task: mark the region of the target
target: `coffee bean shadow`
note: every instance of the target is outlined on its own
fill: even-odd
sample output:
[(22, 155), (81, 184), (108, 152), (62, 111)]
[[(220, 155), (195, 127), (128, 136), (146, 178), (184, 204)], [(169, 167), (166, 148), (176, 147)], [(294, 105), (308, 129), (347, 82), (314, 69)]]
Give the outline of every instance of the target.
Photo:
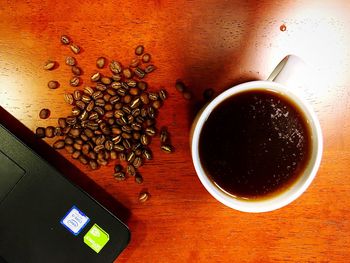
[(18, 120), (0, 106), (0, 123), (2, 124), (18, 138), (21, 140), (57, 170), (66, 178), (81, 189), (87, 193), (114, 214), (118, 216), (123, 222), (127, 223), (130, 217), (130, 211), (91, 179), (85, 174), (73, 165), (41, 139), (35, 137), (32, 131), (25, 126)]

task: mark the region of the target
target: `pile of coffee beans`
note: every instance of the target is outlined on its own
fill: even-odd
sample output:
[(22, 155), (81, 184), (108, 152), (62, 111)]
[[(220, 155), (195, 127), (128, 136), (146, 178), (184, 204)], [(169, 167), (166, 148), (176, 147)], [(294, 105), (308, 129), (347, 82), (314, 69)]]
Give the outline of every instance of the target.
[[(65, 117), (59, 118), (57, 127), (50, 126), (46, 127), (37, 127), (36, 136), (40, 138), (59, 136), (53, 144), (54, 149), (64, 149), (75, 159), (94, 170), (106, 165), (112, 160), (116, 162), (114, 173), (116, 180), (121, 181), (129, 177), (133, 177), (136, 183), (142, 183), (143, 179), (137, 170), (146, 161), (152, 159), (152, 152), (150, 146), (152, 139), (159, 134), (161, 143), (160, 148), (167, 153), (171, 153), (174, 149), (170, 142), (169, 133), (164, 126), (159, 132), (156, 126), (156, 119), (159, 111), (168, 96), (166, 89), (151, 90), (143, 79), (157, 68), (151, 63), (151, 55), (144, 52), (144, 47), (140, 45), (135, 48), (135, 57), (128, 66), (123, 66), (118, 60), (112, 60), (107, 66), (107, 60), (103, 57), (97, 58), (96, 63), (97, 70), (89, 77), (93, 85), (82, 88), (76, 88), (73, 92), (64, 94), (64, 101), (72, 107), (70, 115)], [(84, 72), (78, 67), (76, 58), (68, 55), (65, 60), (65, 64), (71, 67), (73, 75), (69, 82), (72, 87), (78, 87), (81, 83), (80, 75)], [(75, 54), (80, 53), (80, 47), (72, 42), (68, 36), (61, 36), (61, 43), (70, 47), (71, 51)], [(45, 71), (57, 68), (58, 63), (54, 61), (47, 61), (44, 66)], [(60, 84), (52, 79), (47, 86), (51, 89), (56, 89)], [(97, 71), (108, 66), (110, 70), (110, 75), (106, 76)], [(47, 118), (50, 110), (44, 109), (40, 113), (40, 118)], [(148, 195), (142, 196), (141, 201), (148, 200)]]

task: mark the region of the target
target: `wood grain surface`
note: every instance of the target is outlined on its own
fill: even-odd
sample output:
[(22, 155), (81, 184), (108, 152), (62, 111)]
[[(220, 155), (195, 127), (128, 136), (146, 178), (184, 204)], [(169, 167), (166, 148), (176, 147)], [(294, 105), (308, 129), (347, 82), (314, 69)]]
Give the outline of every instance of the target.
[[(134, 57), (134, 47), (141, 43), (152, 56), (152, 61), (158, 69), (146, 79), (152, 91), (164, 86), (169, 94), (169, 98), (161, 109), (157, 121), (157, 127), (168, 126), (175, 149), (173, 154), (162, 153), (159, 149), (159, 139), (154, 139), (151, 146), (155, 159), (148, 162), (139, 170), (145, 178), (142, 185), (135, 184), (133, 180), (118, 183), (113, 177), (113, 163), (94, 172), (81, 165), (63, 152), (58, 152), (85, 175), (76, 182), (83, 185), (85, 180), (91, 179), (110, 197), (125, 207), (128, 212), (117, 213), (131, 229), (132, 237), (129, 245), (116, 262), (336, 262), (348, 262), (350, 257), (350, 173), (350, 52), (350, 6), (349, 1), (314, 1), (310, 0), (262, 1), (218, 1), (214, 0), (196, 1), (112, 1), (83, 1), (69, 0), (56, 1), (22, 0), (12, 1), (0, 0), (0, 104), (33, 132), (37, 126), (56, 125), (58, 118), (67, 116), (71, 108), (63, 102), (63, 92), (74, 90), (69, 86), (70, 70), (64, 63), (64, 57), (73, 53), (59, 42), (60, 35), (67, 34), (84, 50), (76, 57), (80, 66), (84, 69), (84, 85), (90, 85), (89, 76), (95, 69), (96, 58), (101, 56), (127, 63)], [(203, 104), (202, 91), (212, 87), (217, 94), (234, 85), (249, 80), (266, 79), (277, 63), (287, 54), (296, 54), (305, 60), (314, 70), (314, 75), (309, 77), (312, 82), (305, 95), (319, 116), (324, 136), (324, 152), (321, 167), (311, 187), (297, 200), (288, 206), (273, 212), (258, 214), (243, 213), (227, 208), (209, 195), (197, 177), (192, 163), (189, 146), (189, 130), (195, 114)], [(174, 87), (176, 79), (182, 79), (194, 95), (191, 101), (184, 100)], [(57, 60), (60, 66), (54, 71), (43, 71), (43, 63), (49, 59)], [(138, 202), (138, 193), (145, 188), (151, 193), (150, 201), (143, 203)], [(41, 108), (49, 108), (52, 116), (47, 120), (40, 120), (38, 114)], [(48, 90), (47, 82), (52, 79), (58, 80), (62, 85), (56, 90)], [(284, 23), (286, 31), (279, 30)]]

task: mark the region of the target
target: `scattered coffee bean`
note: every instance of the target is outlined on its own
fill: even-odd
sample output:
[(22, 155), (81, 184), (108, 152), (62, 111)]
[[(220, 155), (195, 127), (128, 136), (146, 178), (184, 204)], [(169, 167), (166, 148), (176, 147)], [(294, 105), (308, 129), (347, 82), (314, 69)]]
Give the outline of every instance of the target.
[(45, 136), (48, 138), (53, 138), (54, 136), (54, 132), (55, 128), (53, 126), (49, 126), (45, 128)]
[(79, 77), (78, 76), (74, 76), (70, 81), (70, 85), (74, 87), (76, 87), (80, 85), (80, 81), (81, 81)]
[(59, 86), (59, 82), (54, 80), (52, 80), (48, 82), (48, 88), (51, 89), (57, 89)]
[(138, 66), (139, 64), (139, 58), (135, 57), (137, 58), (132, 59), (131, 64), (130, 62), (130, 67), (133, 67), (134, 68)]
[(55, 68), (56, 64), (56, 62), (54, 61), (48, 60), (50, 61), (47, 61), (44, 65), (44, 69), (47, 70), (53, 70)]
[(42, 119), (47, 119), (50, 115), (50, 110), (48, 109), (42, 109), (39, 113), (39, 117)]
[(62, 44), (66, 45), (70, 44), (70, 40), (68, 36), (64, 35), (62, 35), (60, 39), (60, 40)]
[(139, 78), (141, 79), (145, 77), (146, 74), (145, 71), (144, 72), (141, 68), (137, 67), (134, 71), (135, 75)]
[(147, 192), (140, 192), (139, 197), (138, 196), (139, 201), (143, 203), (144, 202), (145, 202), (150, 198), (150, 194)]
[(65, 144), (64, 140), (60, 139), (61, 140), (57, 140), (53, 145), (53, 148), (57, 149), (61, 149), (64, 148)]
[(143, 178), (140, 174), (136, 174), (135, 177), (135, 182), (138, 184), (142, 184), (143, 182)]
[(126, 178), (124, 173), (122, 172), (116, 172), (118, 173), (114, 173), (114, 176), (116, 180), (120, 181), (124, 181)]
[(151, 55), (148, 53), (146, 53), (142, 56), (142, 60), (145, 64), (146, 63), (150, 62), (151, 58)]
[(72, 95), (73, 94), (67, 93), (65, 93), (64, 96), (64, 101), (68, 104), (72, 105), (74, 101), (74, 99)]
[(71, 44), (70, 46), (70, 50), (71, 49), (73, 53), (78, 54), (80, 53), (80, 47), (79, 46), (75, 44)]
[(106, 60), (104, 57), (99, 57), (96, 62), (96, 64), (97, 68), (101, 69), (105, 66)]
[(147, 74), (152, 72), (157, 68), (153, 65), (148, 65), (145, 69), (145, 73), (147, 73)]
[(142, 45), (138, 45), (135, 49), (135, 54), (139, 56), (140, 55), (142, 55), (144, 51), (144, 47)]
[(82, 75), (82, 71), (80, 67), (76, 66), (72, 66), (71, 70), (74, 75), (78, 76)]
[(175, 83), (175, 87), (177, 91), (181, 92), (181, 93), (185, 91), (186, 87), (184, 83), (182, 81), (178, 81)]
[(89, 163), (89, 165), (92, 170), (96, 170), (98, 167), (98, 165), (96, 161), (94, 160), (90, 160)]
[(114, 73), (118, 73), (117, 74), (122, 72), (122, 68), (120, 63), (116, 61), (112, 61), (109, 66), (110, 70)]
[(164, 144), (164, 145), (161, 146), (161, 150), (167, 153), (172, 153), (173, 151), (173, 150), (172, 146)]
[(35, 136), (38, 138), (44, 138), (45, 136), (45, 128), (43, 127), (40, 127), (36, 128)]
[(66, 65), (73, 66), (76, 64), (76, 61), (74, 57), (68, 56), (67, 56), (65, 60)]

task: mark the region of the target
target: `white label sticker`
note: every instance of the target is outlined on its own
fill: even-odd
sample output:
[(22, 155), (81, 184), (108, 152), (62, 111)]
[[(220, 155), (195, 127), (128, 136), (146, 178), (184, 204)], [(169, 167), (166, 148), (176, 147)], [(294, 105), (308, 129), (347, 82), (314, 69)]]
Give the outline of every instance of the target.
[(90, 219), (82, 212), (76, 207), (74, 205), (63, 218), (60, 222), (64, 226), (75, 235), (78, 235), (85, 226), (86, 226)]

